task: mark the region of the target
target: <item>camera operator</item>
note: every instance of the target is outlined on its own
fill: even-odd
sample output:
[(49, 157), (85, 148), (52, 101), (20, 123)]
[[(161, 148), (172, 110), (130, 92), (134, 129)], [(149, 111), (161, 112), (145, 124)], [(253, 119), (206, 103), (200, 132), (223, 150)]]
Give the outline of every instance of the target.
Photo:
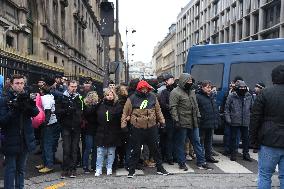
[(83, 108), (83, 104), (82, 97), (76, 92), (78, 86), (77, 81), (69, 81), (68, 85), (68, 89), (63, 93), (63, 97), (58, 101), (56, 109), (56, 114), (58, 117), (63, 130), (62, 129), (63, 143), (63, 171), (61, 175), (62, 179), (68, 176), (75, 179), (76, 175), (77, 156), (80, 137), (80, 131), (81, 117)]
[(3, 152), (5, 156), (5, 165), (4, 188), (17, 188), (21, 189), (24, 188), (24, 178), (26, 162), (28, 153), (35, 149), (35, 142), (34, 133), (32, 125), (31, 118), (35, 116), (40, 112), (37, 108), (33, 99), (31, 99), (29, 94), (25, 92), (24, 88), (25, 86), (24, 76), (20, 75), (14, 75), (11, 80), (11, 88), (4, 97), (0, 98), (0, 124), (2, 128), (4, 136), (3, 145)]

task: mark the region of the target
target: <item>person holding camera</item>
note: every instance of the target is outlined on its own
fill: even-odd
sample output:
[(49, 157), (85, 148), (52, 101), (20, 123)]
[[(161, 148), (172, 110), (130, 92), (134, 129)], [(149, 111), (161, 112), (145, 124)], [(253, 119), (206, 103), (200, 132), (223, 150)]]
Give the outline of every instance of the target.
[(63, 94), (62, 98), (58, 100), (57, 106), (55, 109), (56, 115), (59, 119), (59, 121), (62, 127), (63, 145), (63, 171), (61, 175), (62, 180), (68, 176), (72, 178), (76, 178), (77, 156), (79, 146), (81, 126), (81, 117), (83, 109), (84, 104), (82, 98), (77, 91), (78, 83), (74, 80), (68, 82), (68, 88)]
[(6, 96), (0, 97), (0, 125), (1, 125), (4, 137), (3, 144), (3, 152), (5, 156), (5, 165), (4, 188), (17, 188), (21, 189), (24, 188), (24, 180), (25, 170), (28, 153), (35, 149), (35, 142), (34, 131), (32, 125), (31, 117), (35, 117), (39, 112), (34, 100), (30, 96), (30, 94), (26, 93), (24, 89), (25, 85), (24, 76), (20, 75), (14, 75), (11, 80), (11, 88), (7, 91)]

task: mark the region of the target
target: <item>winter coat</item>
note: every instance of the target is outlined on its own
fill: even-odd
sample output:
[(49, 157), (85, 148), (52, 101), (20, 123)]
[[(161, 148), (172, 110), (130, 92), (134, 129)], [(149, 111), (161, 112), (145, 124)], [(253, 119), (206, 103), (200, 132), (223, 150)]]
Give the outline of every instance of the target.
[(259, 144), (272, 147), (284, 148), (284, 84), (275, 85), (271, 87), (263, 89), (261, 93), (257, 97), (254, 103), (252, 110), (251, 116), (250, 135), (250, 139), (253, 146), (257, 147)]
[(97, 105), (87, 106), (85, 104), (83, 112), (83, 116), (85, 120), (85, 126), (84, 131), (85, 129), (85, 134), (88, 135), (95, 136), (96, 132), (97, 124), (96, 120), (97, 121), (96, 109)]
[(250, 124), (250, 112), (253, 104), (253, 100), (252, 95), (248, 92), (246, 93), (244, 97), (242, 97), (238, 96), (236, 92), (232, 92), (228, 97), (226, 101), (225, 110), (225, 118), (227, 123), (232, 126), (241, 126), (248, 127)]
[(167, 88), (163, 90), (160, 95), (159, 100), (161, 108), (163, 114), (165, 119), (168, 120), (172, 120), (170, 109), (169, 101), (171, 90)]
[(97, 124), (96, 139), (96, 145), (100, 147), (113, 147), (121, 145), (121, 130), (120, 126), (122, 111), (122, 106), (118, 103), (117, 102), (109, 103), (109, 102), (105, 100), (98, 104), (98, 105), (96, 109)]
[(75, 95), (71, 97), (69, 93), (66, 90), (63, 94), (62, 98), (58, 99), (58, 101), (56, 109), (56, 116), (58, 117), (59, 121), (63, 128), (68, 129), (73, 129), (71, 130), (77, 129), (75, 130), (80, 130), (81, 122), (81, 118), (84, 104), (82, 100), (82, 98), (78, 93), (74, 94)]
[(200, 114), (196, 97), (195, 91), (191, 90), (186, 91), (184, 87), (185, 85), (191, 77), (190, 74), (185, 73), (180, 76), (179, 80), (179, 84), (170, 94), (169, 105), (170, 103), (171, 113), (172, 117), (175, 122), (179, 122), (180, 126), (184, 128), (189, 128), (198, 127), (198, 119), (201, 117)]
[(39, 112), (38, 108), (34, 105), (30, 105), (26, 106), (24, 111), (13, 110), (9, 108), (8, 103), (16, 99), (16, 97), (11, 90), (4, 97), (0, 98), (0, 124), (2, 128), (2, 134), (4, 135), (4, 139), (2, 140), (3, 144), (3, 151), (4, 155), (14, 155), (22, 153), (24, 151), (32, 152), (36, 148), (34, 132), (32, 125), (32, 121), (31, 118), (36, 116)]
[(199, 128), (210, 129), (216, 129), (218, 126), (220, 122), (220, 118), (218, 108), (216, 102), (216, 101), (213, 96), (209, 96), (206, 94), (201, 90), (197, 95), (196, 94), (199, 109), (201, 116)]

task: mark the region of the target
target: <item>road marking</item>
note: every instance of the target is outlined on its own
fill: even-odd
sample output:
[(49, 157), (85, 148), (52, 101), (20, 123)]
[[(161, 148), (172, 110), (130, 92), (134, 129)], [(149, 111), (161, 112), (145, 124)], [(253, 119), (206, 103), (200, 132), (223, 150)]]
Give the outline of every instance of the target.
[[(128, 171), (126, 169), (122, 168), (121, 169), (117, 169), (116, 172), (116, 174), (114, 175), (119, 176), (127, 176), (128, 175)], [(141, 170), (135, 170), (135, 175), (145, 175), (143, 171)]]
[(177, 174), (193, 173), (194, 171), (187, 163), (188, 171), (185, 171), (181, 169), (179, 169), (179, 165), (177, 163), (173, 164), (175, 165), (163, 164), (163, 166), (166, 170), (167, 171), (170, 173)]
[(46, 187), (45, 189), (57, 189), (62, 187), (66, 185), (66, 183), (64, 182), (62, 182), (60, 183)]
[(234, 161), (232, 161), (227, 157), (223, 155), (221, 153), (217, 153), (220, 155), (215, 158), (220, 161), (219, 162), (214, 164), (216, 166), (220, 169), (225, 173), (252, 173), (252, 172), (240, 164)]

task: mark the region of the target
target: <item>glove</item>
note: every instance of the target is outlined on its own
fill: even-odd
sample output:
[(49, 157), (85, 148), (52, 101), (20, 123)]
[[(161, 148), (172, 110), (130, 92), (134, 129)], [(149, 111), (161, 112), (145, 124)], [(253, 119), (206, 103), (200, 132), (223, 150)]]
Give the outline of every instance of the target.
[(177, 127), (181, 127), (180, 122), (178, 121), (174, 121), (174, 126)]

